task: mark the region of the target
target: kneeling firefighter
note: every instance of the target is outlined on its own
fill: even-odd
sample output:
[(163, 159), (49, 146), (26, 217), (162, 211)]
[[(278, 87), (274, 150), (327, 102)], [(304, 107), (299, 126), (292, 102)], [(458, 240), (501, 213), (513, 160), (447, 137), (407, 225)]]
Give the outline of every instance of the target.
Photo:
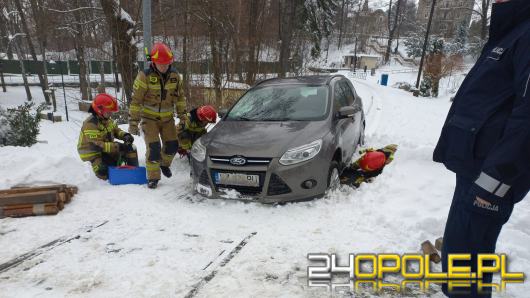
[(385, 166), (393, 161), (395, 152), (396, 152), (398, 147), (395, 143), (376, 150), (372, 148), (366, 149), (359, 152), (363, 155), (349, 167), (345, 169), (341, 177), (341, 183), (353, 186), (357, 188), (364, 182), (371, 182), (374, 178), (382, 173)]
[[(122, 162), (132, 166), (138, 166), (138, 157), (136, 148), (133, 144), (135, 138), (130, 134), (120, 129), (114, 121), (109, 117), (114, 113), (118, 111), (118, 104), (116, 99), (110, 95), (102, 93), (97, 95), (94, 99), (89, 110), (91, 114), (84, 122), (82, 126), (78, 142), (78, 152), (82, 160), (91, 162), (93, 170), (97, 177), (104, 180), (108, 179), (108, 166), (119, 166)], [(114, 141), (115, 138), (123, 141), (123, 143)]]
[(184, 94), (182, 78), (175, 69), (170, 66), (173, 61), (173, 55), (169, 47), (162, 43), (155, 43), (151, 52), (151, 65), (146, 69), (138, 73), (133, 86), (133, 96), (129, 112), (129, 133), (139, 135), (139, 127), (140, 121), (146, 145), (146, 164), (149, 188), (156, 188), (161, 177), (161, 173), (168, 178), (172, 176), (170, 166), (178, 149), (177, 134), (174, 117), (175, 108), (180, 121), (185, 121), (186, 109), (186, 100)]
[(211, 123), (215, 123), (217, 118), (217, 113), (214, 107), (207, 105), (191, 110), (187, 115), (186, 120), (178, 124), (177, 131), (179, 143), (179, 147), (178, 152), (181, 158), (188, 156), (193, 144), (196, 140), (207, 132), (206, 126)]

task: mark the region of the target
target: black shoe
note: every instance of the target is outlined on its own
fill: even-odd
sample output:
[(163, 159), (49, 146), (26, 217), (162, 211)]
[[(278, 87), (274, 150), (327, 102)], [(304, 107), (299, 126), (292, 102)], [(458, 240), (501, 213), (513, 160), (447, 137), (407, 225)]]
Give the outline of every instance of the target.
[(158, 182), (160, 180), (149, 180), (148, 183), (147, 187), (151, 189), (155, 189), (157, 188)]
[(160, 166), (161, 171), (164, 176), (168, 178), (172, 176), (172, 173), (169, 167), (164, 166)]

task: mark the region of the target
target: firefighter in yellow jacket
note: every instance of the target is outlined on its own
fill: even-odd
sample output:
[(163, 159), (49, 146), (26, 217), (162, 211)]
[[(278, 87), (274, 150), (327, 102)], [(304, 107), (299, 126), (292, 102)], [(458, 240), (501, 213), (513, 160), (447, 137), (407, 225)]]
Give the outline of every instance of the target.
[(155, 43), (151, 52), (151, 63), (150, 67), (138, 73), (133, 86), (133, 98), (130, 106), (129, 121), (129, 133), (139, 136), (139, 123), (143, 132), (146, 145), (146, 164), (149, 188), (156, 188), (161, 177), (160, 171), (167, 177), (171, 177), (170, 165), (178, 149), (177, 133), (174, 118), (175, 109), (180, 120), (185, 122), (186, 108), (186, 100), (184, 94), (182, 79), (178, 73), (171, 66), (173, 55), (168, 46), (162, 43)]
[(193, 144), (196, 140), (207, 132), (206, 127), (209, 123), (215, 123), (217, 118), (217, 113), (214, 107), (207, 105), (191, 110), (187, 115), (186, 120), (178, 124), (177, 130), (178, 132), (179, 147), (178, 152), (181, 157), (188, 156), (189, 151), (191, 150)]
[[(135, 146), (133, 145), (134, 137), (130, 134), (120, 129), (114, 121), (110, 118), (111, 114), (118, 111), (117, 99), (107, 94), (102, 93), (95, 97), (89, 110), (92, 115), (85, 120), (82, 126), (78, 142), (78, 152), (82, 160), (91, 162), (93, 170), (97, 177), (104, 180), (108, 179), (108, 166), (118, 166), (121, 160), (128, 165), (138, 166), (138, 158)], [(114, 141), (115, 138), (123, 141), (123, 143)]]
[(349, 167), (344, 170), (341, 177), (341, 184), (348, 184), (357, 188), (364, 182), (371, 182), (374, 178), (382, 173), (385, 166), (392, 162), (394, 159), (394, 155), (398, 148), (397, 144), (391, 144), (379, 149), (368, 148), (359, 152), (363, 155)]

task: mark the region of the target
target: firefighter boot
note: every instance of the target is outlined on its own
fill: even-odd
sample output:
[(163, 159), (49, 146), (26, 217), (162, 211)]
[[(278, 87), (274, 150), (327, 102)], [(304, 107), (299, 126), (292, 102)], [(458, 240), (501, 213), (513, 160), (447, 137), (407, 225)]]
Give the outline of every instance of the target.
[(148, 180), (148, 188), (152, 189), (156, 189), (158, 185), (159, 180)]
[(170, 178), (172, 175), (172, 173), (169, 167), (165, 166), (160, 166), (160, 169), (162, 173), (165, 177)]

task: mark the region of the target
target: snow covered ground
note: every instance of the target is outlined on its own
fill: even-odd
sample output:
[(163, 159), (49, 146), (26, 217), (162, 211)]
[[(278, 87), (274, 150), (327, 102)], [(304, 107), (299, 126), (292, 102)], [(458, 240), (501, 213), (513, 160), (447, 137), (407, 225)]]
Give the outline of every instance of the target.
[[(415, 98), (396, 88), (376, 86), (377, 77), (369, 77), (367, 81), (354, 79), (353, 83), (364, 102), (367, 115), (367, 145), (375, 147), (395, 143), (400, 145), (395, 159), (375, 181), (356, 190), (345, 187), (326, 198), (309, 202), (272, 206), (190, 197), (189, 170), (186, 162), (177, 158), (171, 168), (175, 174), (171, 179), (162, 180), (159, 189), (150, 190), (143, 186), (112, 186), (94, 177), (88, 163), (82, 163), (77, 156), (76, 146), (80, 125), (86, 114), (79, 112), (72, 98), (69, 104), (71, 121), (53, 124), (43, 120), (39, 140), (44, 141), (30, 148), (0, 147), (0, 188), (7, 188), (20, 183), (66, 183), (78, 185), (80, 190), (72, 202), (56, 216), (13, 219), (0, 219), (0, 264), (60, 237), (74, 235), (79, 237), (0, 274), (0, 297), (7, 297), (100, 297), (183, 297), (204, 277), (217, 273), (195, 293), (197, 297), (320, 297), (327, 295), (320, 289), (310, 289), (307, 285), (307, 253), (335, 252), (342, 256), (351, 253), (416, 253), (424, 240), (434, 240), (442, 234), (454, 187), (454, 175), (431, 161), (431, 155), (450, 104), (448, 95), (437, 99)], [(530, 268), (530, 252), (526, 246), (530, 241), (529, 198), (517, 205), (509, 223), (505, 227), (498, 242), (498, 252), (506, 252), (511, 259), (511, 271), (524, 271)], [(25, 98), (23, 88), (10, 87), (7, 93), (0, 93), (0, 105), (4, 107), (21, 104)], [(509, 285), (506, 297), (524, 297), (530, 289), (529, 284)], [(221, 266), (222, 260), (248, 235), (248, 242), (228, 264)], [(143, 140), (136, 138), (141, 163), (145, 162)], [(438, 288), (430, 297), (443, 297)], [(33, 87), (34, 95), (40, 94), (38, 87)], [(89, 227), (105, 224), (89, 232)]]

